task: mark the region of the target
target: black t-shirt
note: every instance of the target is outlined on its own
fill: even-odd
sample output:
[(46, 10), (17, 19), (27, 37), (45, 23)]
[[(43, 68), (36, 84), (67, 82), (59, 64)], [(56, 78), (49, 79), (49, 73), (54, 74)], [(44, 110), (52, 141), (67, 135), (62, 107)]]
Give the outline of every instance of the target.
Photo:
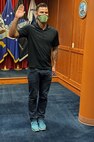
[(28, 49), (28, 62), (29, 68), (47, 69), (51, 69), (51, 49), (55, 50), (59, 44), (58, 33), (53, 27), (47, 25), (47, 26), (44, 30), (39, 27), (37, 23), (32, 24), (34, 25), (27, 25), (22, 28), (18, 31), (21, 38), (22, 37), (26, 37), (28, 41), (27, 47)]

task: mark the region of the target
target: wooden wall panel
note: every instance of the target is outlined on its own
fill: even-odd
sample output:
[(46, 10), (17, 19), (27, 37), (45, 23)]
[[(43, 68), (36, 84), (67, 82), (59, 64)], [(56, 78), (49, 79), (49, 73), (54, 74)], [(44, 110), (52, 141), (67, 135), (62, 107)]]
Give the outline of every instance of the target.
[(60, 37), (60, 44), (66, 46), (71, 46), (72, 32), (73, 25), (72, 24), (73, 16), (73, 12), (74, 0), (59, 0), (59, 5), (58, 20), (58, 29)]
[(81, 1), (82, 0), (75, 0), (74, 9), (74, 16), (73, 20), (74, 18), (73, 23), (73, 37), (72, 41), (74, 44), (74, 48), (78, 48), (83, 49), (84, 47), (84, 40), (85, 32), (86, 18), (82, 19), (80, 18), (78, 13), (79, 11), (79, 5)]
[(83, 58), (83, 54), (80, 54), (75, 52), (71, 52), (71, 56), (70, 65), (70, 80), (76, 83), (77, 83), (81, 84), (82, 74), (82, 70)]
[(69, 50), (67, 48), (63, 48), (63, 46), (60, 46), (59, 49), (58, 53), (58, 57), (57, 70), (59, 72), (68, 78), (69, 76), (69, 69), (70, 55)]
[(49, 13), (49, 25), (53, 26), (53, 27), (57, 28), (58, 20), (58, 6), (59, 0), (50, 0), (48, 1)]

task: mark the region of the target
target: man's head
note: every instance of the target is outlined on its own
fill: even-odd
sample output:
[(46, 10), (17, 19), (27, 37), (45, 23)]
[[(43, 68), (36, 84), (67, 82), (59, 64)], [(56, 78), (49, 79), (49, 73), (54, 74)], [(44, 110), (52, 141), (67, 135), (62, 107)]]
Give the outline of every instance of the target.
[(41, 3), (37, 5), (36, 10), (36, 15), (38, 19), (41, 23), (47, 23), (49, 14), (48, 11), (48, 7), (46, 3)]

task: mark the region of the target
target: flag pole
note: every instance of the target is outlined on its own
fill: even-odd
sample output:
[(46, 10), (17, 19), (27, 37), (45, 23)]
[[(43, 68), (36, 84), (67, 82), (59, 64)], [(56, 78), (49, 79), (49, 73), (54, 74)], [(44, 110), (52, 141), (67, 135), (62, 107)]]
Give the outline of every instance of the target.
[(21, 69), (18, 63), (17, 66), (15, 69), (16, 70), (22, 70), (22, 67)]
[(6, 66), (5, 64), (3, 69), (0, 70), (6, 71), (9, 70)]

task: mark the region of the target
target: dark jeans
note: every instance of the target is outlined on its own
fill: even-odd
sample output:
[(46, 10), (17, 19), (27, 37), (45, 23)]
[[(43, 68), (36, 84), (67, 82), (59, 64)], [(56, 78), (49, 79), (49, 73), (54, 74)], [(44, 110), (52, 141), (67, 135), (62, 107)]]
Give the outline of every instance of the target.
[(29, 104), (28, 102), (29, 110), (30, 120), (41, 117), (42, 118), (46, 117), (45, 116), (45, 114), (47, 103), (47, 98), (49, 89), (51, 84), (52, 76), (52, 72), (51, 70), (47, 70), (33, 69), (29, 69), (28, 77), (29, 89)]

